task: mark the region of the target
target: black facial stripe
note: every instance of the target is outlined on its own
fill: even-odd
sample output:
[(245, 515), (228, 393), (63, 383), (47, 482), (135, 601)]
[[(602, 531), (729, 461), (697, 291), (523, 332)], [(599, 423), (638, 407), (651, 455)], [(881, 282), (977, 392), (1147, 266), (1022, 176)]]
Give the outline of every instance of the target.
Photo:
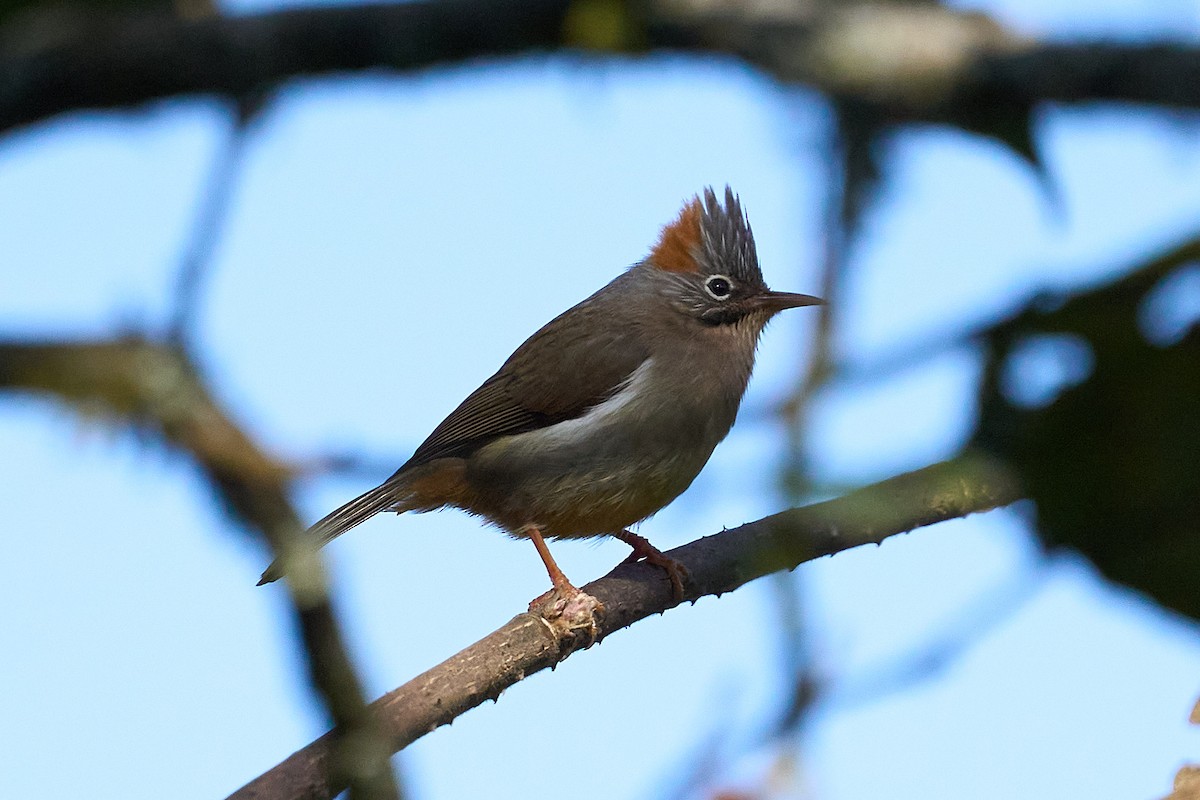
[(708, 309), (701, 314), (700, 319), (705, 323), (712, 326), (727, 325), (735, 323), (743, 317), (744, 313), (731, 306), (722, 306)]

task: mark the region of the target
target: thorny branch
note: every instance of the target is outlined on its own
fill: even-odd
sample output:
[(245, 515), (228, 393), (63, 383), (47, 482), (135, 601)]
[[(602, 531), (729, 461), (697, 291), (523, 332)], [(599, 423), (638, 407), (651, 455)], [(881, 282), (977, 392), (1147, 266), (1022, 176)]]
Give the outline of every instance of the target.
[[(895, 534), (1014, 502), (1022, 495), (1012, 476), (995, 462), (968, 456), (889, 479), (837, 499), (791, 510), (691, 542), (668, 553), (687, 568), (689, 575), (684, 601), (726, 593), (760, 577), (862, 544), (878, 543)], [(397, 751), (536, 672), (551, 667), (590, 643), (577, 637), (553, 635), (542, 619), (523, 613), (492, 634), (371, 704), (393, 750)], [(604, 615), (597, 620), (600, 639), (679, 604), (661, 570), (643, 564), (621, 565), (608, 575), (582, 588), (605, 605)], [(325, 779), (329, 745), (328, 733), (231, 795), (230, 800), (285, 798), (312, 800), (332, 798), (342, 787)]]

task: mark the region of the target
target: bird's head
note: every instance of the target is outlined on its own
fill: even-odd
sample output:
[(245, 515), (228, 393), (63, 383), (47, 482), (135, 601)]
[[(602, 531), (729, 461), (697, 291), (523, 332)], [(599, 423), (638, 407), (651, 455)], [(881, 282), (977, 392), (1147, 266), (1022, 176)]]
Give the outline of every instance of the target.
[(683, 207), (677, 219), (664, 228), (657, 243), (643, 264), (664, 279), (660, 283), (675, 308), (709, 326), (731, 326), (748, 321), (757, 333), (775, 313), (790, 308), (820, 304), (822, 300), (808, 295), (772, 291), (763, 279), (750, 226), (736, 195), (726, 186), (723, 206), (711, 188), (705, 188), (703, 199), (696, 197)]

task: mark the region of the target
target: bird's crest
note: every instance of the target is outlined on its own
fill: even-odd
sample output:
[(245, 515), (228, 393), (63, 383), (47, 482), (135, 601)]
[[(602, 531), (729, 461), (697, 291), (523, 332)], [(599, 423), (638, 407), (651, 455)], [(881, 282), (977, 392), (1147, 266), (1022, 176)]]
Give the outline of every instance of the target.
[(698, 270), (697, 257), (700, 248), (702, 207), (698, 197), (693, 197), (692, 201), (684, 206), (677, 219), (663, 228), (658, 241), (650, 253), (649, 260), (658, 269), (671, 272), (694, 272)]
[(648, 259), (655, 268), (671, 272), (724, 272), (745, 281), (762, 282), (753, 235), (738, 198), (727, 185), (723, 206), (711, 188), (705, 188), (703, 199), (695, 197), (683, 207), (677, 219), (664, 228)]

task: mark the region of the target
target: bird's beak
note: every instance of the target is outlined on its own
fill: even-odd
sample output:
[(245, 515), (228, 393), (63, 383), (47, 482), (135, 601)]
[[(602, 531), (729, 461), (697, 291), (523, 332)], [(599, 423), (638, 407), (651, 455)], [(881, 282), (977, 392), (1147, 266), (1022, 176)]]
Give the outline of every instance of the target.
[(754, 306), (758, 309), (766, 310), (775, 313), (792, 308), (825, 304), (822, 299), (809, 295), (785, 292), (768, 291), (754, 298)]

